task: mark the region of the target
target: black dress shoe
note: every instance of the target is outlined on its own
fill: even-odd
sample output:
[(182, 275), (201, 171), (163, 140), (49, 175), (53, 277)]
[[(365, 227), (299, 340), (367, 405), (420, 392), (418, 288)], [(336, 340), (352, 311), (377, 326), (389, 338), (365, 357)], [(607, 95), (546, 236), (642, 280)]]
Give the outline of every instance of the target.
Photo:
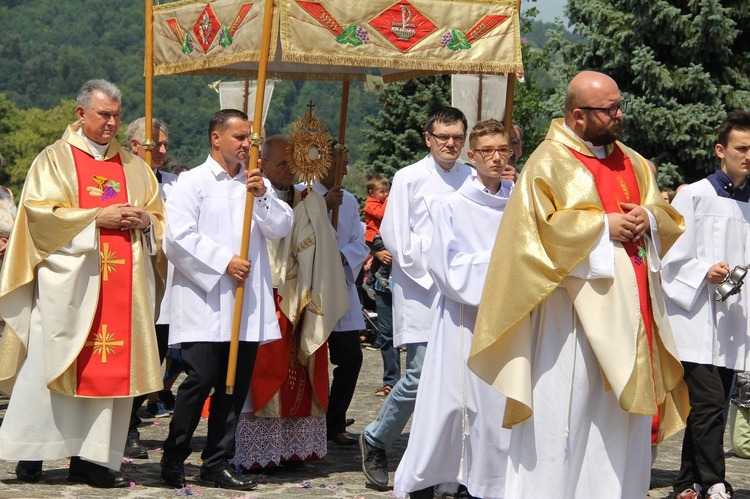
[(433, 499), (435, 494), (435, 488), (436, 487), (432, 486), (427, 488), (415, 491), (409, 493), (409, 497), (412, 499)]
[(345, 426), (348, 427), (354, 424), (355, 423), (355, 419), (353, 418), (347, 418), (345, 421)]
[(289, 470), (298, 470), (304, 467), (304, 461), (296, 460), (281, 460), (279, 464), (283, 467)]
[(348, 446), (357, 445), (357, 440), (349, 436), (344, 432), (339, 432), (341, 433), (336, 433), (328, 435), (328, 439), (339, 445), (344, 446)]
[(130, 484), (130, 480), (124, 476), (118, 473), (112, 473), (109, 469), (95, 463), (83, 460), (76, 456), (71, 459), (69, 471), (68, 481), (76, 483), (84, 483), (96, 488), (115, 488), (128, 487)]
[(31, 483), (38, 482), (41, 478), (43, 461), (18, 461), (15, 471), (17, 478), (22, 481)]
[(126, 445), (124, 451), (124, 456), (128, 458), (135, 459), (148, 459), (148, 453), (147, 449), (144, 445), (140, 440), (138, 436), (129, 436), (126, 441)]
[(185, 487), (186, 483), (184, 471), (184, 463), (179, 460), (171, 458), (166, 454), (164, 454), (161, 459), (161, 478), (166, 484), (174, 488), (181, 488)]
[(233, 473), (228, 467), (221, 470), (213, 471), (209, 471), (202, 468), (200, 472), (200, 480), (208, 484), (221, 488), (246, 491), (257, 489), (257, 482), (249, 477)]

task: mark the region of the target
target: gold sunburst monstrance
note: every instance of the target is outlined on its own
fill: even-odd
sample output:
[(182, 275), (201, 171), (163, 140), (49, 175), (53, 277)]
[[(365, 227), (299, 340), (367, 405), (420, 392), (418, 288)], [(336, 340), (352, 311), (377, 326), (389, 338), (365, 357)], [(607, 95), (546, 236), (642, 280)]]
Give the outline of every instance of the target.
[(293, 123), (289, 133), (290, 139), (287, 149), (291, 170), (296, 174), (300, 181), (309, 186), (325, 177), (331, 166), (330, 146), (332, 142), (330, 133), (325, 126), (314, 114), (312, 110), (312, 102), (307, 106), (311, 108), (309, 113), (301, 117)]

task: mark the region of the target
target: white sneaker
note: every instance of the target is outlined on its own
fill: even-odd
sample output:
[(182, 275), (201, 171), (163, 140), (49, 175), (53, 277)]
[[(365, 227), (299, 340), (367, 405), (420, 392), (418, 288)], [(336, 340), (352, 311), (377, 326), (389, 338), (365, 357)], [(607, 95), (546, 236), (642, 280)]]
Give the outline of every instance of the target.
[(723, 483), (719, 483), (714, 485), (709, 488), (706, 494), (706, 499), (730, 499), (731, 495), (726, 489), (725, 485)]

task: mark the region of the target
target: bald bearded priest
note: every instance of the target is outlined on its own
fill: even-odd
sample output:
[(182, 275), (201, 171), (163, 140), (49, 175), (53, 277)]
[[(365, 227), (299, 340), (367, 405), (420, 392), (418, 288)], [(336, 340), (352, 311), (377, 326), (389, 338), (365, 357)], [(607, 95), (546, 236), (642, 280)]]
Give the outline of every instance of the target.
[(662, 199), (643, 157), (617, 140), (622, 134), (623, 101), (616, 83), (604, 74), (587, 71), (578, 74), (571, 82), (566, 96), (564, 120), (553, 120), (545, 140), (529, 158), (505, 210), (497, 241), (513, 241), (495, 246), (475, 326), (469, 368), (508, 397), (502, 424), (511, 429), (505, 498), (560, 497), (582, 499), (604, 497), (646, 497), (649, 489), (651, 416), (661, 415), (662, 439), (682, 428), (689, 408), (682, 370), (666, 314), (659, 279), (660, 259), (683, 231), (682, 217)]

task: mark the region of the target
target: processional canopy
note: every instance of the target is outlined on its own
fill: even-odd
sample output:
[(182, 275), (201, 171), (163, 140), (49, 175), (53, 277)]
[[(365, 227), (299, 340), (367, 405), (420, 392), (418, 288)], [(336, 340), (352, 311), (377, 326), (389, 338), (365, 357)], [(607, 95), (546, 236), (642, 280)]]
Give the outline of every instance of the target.
[[(330, 0), (275, 0), (268, 72), (269, 78), (365, 81), (376, 67), (385, 82), (438, 73), (481, 73), (488, 74), (523, 73), (517, 0), (378, 0), (356, 1)], [(206, 1), (183, 0), (154, 6), (154, 74), (208, 74), (251, 78), (257, 76), (265, 1), (222, 0)]]

